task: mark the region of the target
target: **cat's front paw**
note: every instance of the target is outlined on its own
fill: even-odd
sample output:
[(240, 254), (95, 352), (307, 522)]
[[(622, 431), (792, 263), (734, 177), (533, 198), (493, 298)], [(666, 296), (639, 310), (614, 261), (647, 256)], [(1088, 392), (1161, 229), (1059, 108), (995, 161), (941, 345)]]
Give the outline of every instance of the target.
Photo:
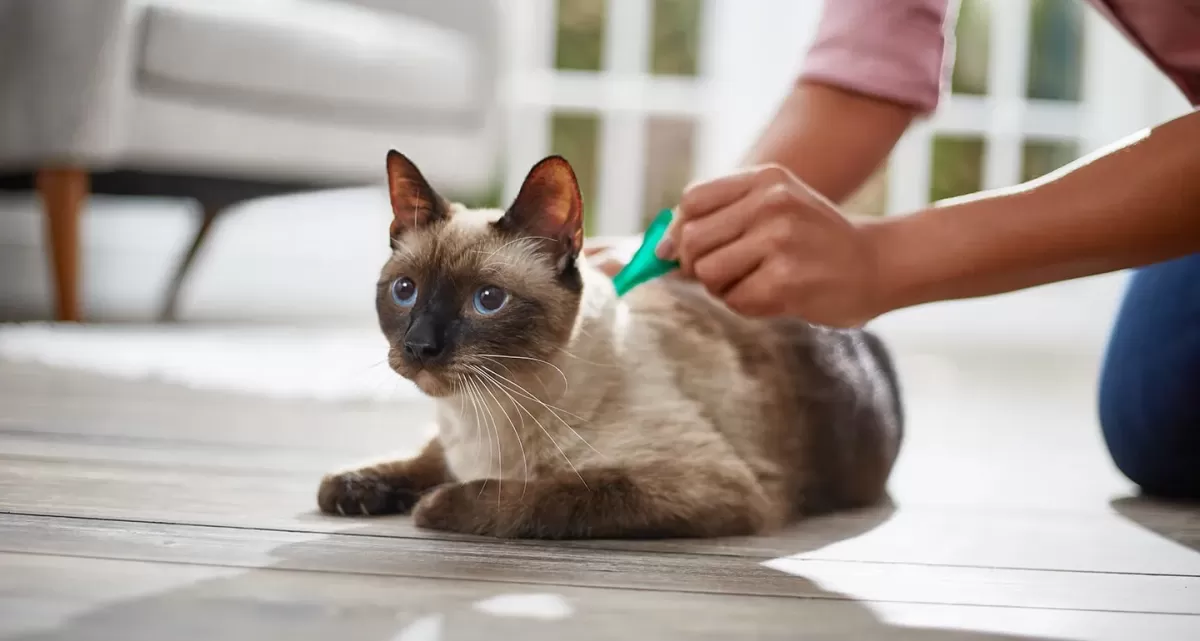
[(346, 516), (363, 516), (407, 513), (418, 500), (419, 494), (406, 479), (381, 475), (366, 469), (327, 475), (321, 481), (318, 493), (318, 507), (325, 513)]
[(498, 485), (496, 481), (475, 480), (465, 483), (451, 483), (443, 485), (426, 494), (417, 504), (413, 511), (414, 524), (421, 528), (480, 535), (503, 536), (497, 529), (497, 517), (501, 509), (497, 502)]

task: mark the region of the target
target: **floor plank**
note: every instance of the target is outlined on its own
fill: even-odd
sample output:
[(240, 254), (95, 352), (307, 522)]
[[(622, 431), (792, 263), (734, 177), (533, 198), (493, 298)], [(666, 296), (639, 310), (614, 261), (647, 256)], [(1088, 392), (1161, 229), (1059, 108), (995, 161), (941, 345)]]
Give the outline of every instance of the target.
[(116, 639), (135, 641), (199, 637), (232, 641), (272, 639), (417, 639), (449, 641), (474, 638), (545, 640), (634, 638), (657, 639), (901, 639), (939, 641), (999, 641), (1003, 639), (1053, 638), (1064, 629), (1091, 641), (1116, 641), (1134, 638), (1185, 639), (1200, 630), (1196, 617), (1153, 614), (1091, 613), (1085, 618), (1068, 611), (858, 602), (854, 601), (649, 592), (492, 582), (488, 583), (308, 572), (271, 568), (244, 569), (134, 561), (0, 554), (0, 639), (29, 641)]
[[(710, 541), (616, 542), (576, 542), (567, 545), (611, 549), (668, 550), (765, 558), (802, 554), (805, 558), (1029, 569), (1069, 570), (1200, 576), (1200, 554), (1184, 543), (1196, 543), (1193, 517), (1166, 516), (1174, 512), (1140, 514), (1141, 519), (1154, 525), (1182, 521), (1163, 535), (1114, 510), (1108, 514), (1086, 515), (978, 513), (966, 519), (960, 511), (900, 506), (895, 511), (881, 508), (812, 520), (767, 537)], [(257, 528), (324, 533), (352, 530), (376, 535), (410, 538), (461, 538), (416, 530), (408, 518), (348, 519), (318, 515), (313, 508), (316, 476), (237, 472), (236, 468), (204, 467), (188, 468), (101, 463), (85, 466), (66, 461), (32, 461), (0, 456), (0, 512), (124, 519), (133, 521)]]
[(657, 590), (753, 596), (853, 599), (901, 603), (921, 603), (1200, 615), (1200, 577), (1063, 572), (825, 561), (786, 557), (764, 561), (739, 557), (705, 557), (701, 563), (694, 555), (630, 550), (622, 551), (505, 544), (488, 540), (454, 541), (385, 538), (361, 535), (307, 533), (133, 523), (53, 517), (25, 517), (12, 515), (0, 522), (0, 551), (254, 568), (268, 566), (293, 570), (484, 581), (499, 580), (542, 585)]

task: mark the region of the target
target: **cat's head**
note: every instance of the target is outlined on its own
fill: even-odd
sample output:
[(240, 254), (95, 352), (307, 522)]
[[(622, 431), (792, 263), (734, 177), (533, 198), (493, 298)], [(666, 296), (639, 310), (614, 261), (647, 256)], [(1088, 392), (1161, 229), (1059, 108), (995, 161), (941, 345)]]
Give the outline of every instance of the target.
[(394, 218), (389, 232), (393, 253), (383, 268), (377, 288), (376, 307), (381, 328), (390, 345), (388, 365), (432, 396), (446, 396), (461, 384), (464, 375), (481, 378), (480, 369), (511, 379), (553, 357), (569, 338), (579, 311), (583, 282), (578, 263), (583, 240), (583, 206), (576, 178), (567, 160), (553, 155), (534, 166), (508, 210), (474, 210), (450, 203), (437, 194), (412, 162), (394, 150), (386, 157), (389, 189)]

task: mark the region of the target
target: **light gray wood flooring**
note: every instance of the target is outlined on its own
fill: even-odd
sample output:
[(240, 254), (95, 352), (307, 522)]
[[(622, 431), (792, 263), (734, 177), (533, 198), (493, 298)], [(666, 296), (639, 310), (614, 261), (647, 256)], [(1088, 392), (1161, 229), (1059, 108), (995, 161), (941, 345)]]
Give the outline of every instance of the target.
[(1143, 499), (1113, 468), (1102, 448), (1091, 400), (1094, 363), (1079, 359), (1006, 355), (962, 360), (913, 353), (900, 356), (909, 408), (909, 436), (892, 484), (894, 504), (803, 522), (780, 534), (758, 538), (704, 541), (543, 543), (486, 540), (416, 531), (405, 517), (352, 520), (321, 516), (314, 511), (315, 484), (324, 471), (391, 450), (412, 447), (431, 410), (427, 405), (288, 402), (194, 390), (155, 382), (130, 382), (28, 364), (0, 362), (0, 639), (76, 639), (126, 641), (281, 639), (387, 640), (540, 639), (910, 639), (957, 640), (1040, 639), (1194, 641), (1200, 638), (1200, 508)]

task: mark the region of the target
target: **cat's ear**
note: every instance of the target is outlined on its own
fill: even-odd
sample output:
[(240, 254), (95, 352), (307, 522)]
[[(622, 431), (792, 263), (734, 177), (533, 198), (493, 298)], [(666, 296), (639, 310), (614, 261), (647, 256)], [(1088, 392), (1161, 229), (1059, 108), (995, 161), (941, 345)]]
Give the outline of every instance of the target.
[(397, 151), (392, 150), (387, 153), (387, 174), (390, 199), (394, 217), (390, 229), (390, 236), (393, 242), (406, 231), (423, 226), (447, 216), (448, 207), (445, 202), (433, 189), (413, 162)]
[(569, 163), (560, 156), (550, 156), (537, 163), (528, 174), (515, 200), (502, 218), (495, 223), (500, 230), (546, 239), (555, 254), (556, 262), (564, 264), (576, 258), (582, 248), (584, 231), (583, 224), (583, 204), (577, 179)]

